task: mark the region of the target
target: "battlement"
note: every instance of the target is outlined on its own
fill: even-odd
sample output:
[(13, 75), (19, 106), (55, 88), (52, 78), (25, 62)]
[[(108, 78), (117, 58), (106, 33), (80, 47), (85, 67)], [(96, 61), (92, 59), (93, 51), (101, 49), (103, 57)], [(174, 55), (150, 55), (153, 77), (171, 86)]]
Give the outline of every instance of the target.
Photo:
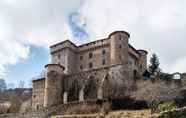
[(59, 64), (48, 64), (44, 66), (46, 67), (44, 68), (48, 71), (46, 72), (55, 71), (60, 73), (64, 73), (63, 72), (65, 69), (66, 68)]
[(54, 53), (59, 51), (65, 48), (68, 48), (74, 50), (72, 51), (76, 51), (78, 47), (73, 43), (69, 40), (66, 40), (62, 42), (57, 44), (53, 45), (50, 47), (51, 53)]
[(109, 38), (107, 38), (99, 40), (84, 44), (78, 46), (79, 51), (83, 51), (93, 49), (98, 47), (102, 47), (105, 46), (110, 45), (110, 41)]
[(109, 38), (113, 35), (120, 33), (120, 34), (123, 33), (121, 34), (125, 34), (129, 37), (127, 38), (130, 38), (130, 34), (128, 32), (124, 31), (116, 31), (112, 32), (109, 36)]

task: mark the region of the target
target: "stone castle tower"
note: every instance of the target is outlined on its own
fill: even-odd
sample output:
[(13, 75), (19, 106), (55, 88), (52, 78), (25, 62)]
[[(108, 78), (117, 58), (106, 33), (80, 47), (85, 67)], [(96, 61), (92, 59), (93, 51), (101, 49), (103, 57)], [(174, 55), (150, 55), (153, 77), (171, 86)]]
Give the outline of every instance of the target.
[[(117, 89), (114, 87), (122, 87), (122, 79), (130, 78), (133, 79), (137, 74), (141, 76), (147, 67), (147, 51), (143, 50), (137, 50), (129, 44), (130, 34), (124, 31), (115, 31), (108, 36), (108, 38), (103, 39), (92, 42), (78, 46), (68, 40), (62, 42), (54, 45), (50, 47), (51, 53), (51, 64), (45, 65), (46, 71), (45, 77), (33, 81), (33, 97), (32, 99), (34, 108), (46, 107), (54, 105), (66, 103), (69, 101), (79, 100), (80, 101), (92, 99), (93, 100), (102, 98), (106, 99), (119, 96), (122, 93), (108, 93), (110, 90), (107, 88), (113, 89)], [(123, 73), (119, 79), (118, 75), (121, 68)]]
[[(64, 67), (58, 64), (49, 64), (45, 66), (46, 70), (47, 70), (46, 73), (45, 85), (44, 92), (44, 107), (50, 106), (52, 105), (56, 105), (60, 103), (61, 97), (62, 86), (61, 86), (64, 74)], [(55, 80), (54, 78), (55, 76)]]

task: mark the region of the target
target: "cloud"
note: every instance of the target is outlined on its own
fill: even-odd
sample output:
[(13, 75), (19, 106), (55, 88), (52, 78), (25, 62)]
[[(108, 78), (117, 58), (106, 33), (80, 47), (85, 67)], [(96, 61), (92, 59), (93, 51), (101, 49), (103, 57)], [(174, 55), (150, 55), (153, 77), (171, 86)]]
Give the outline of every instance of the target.
[(172, 72), (176, 71), (184, 72), (186, 71), (186, 67), (180, 66), (186, 64), (184, 57), (186, 55), (184, 51), (186, 50), (185, 44), (186, 32), (185, 28), (186, 26), (186, 1), (182, 0), (144, 0), (140, 1), (136, 0), (104, 0), (102, 1), (98, 0), (89, 1), (85, 2), (83, 6), (79, 10), (80, 12), (87, 20), (88, 27), (91, 32), (93, 40), (107, 35), (111, 32), (115, 30), (124, 30), (128, 31), (131, 35), (130, 42), (137, 48), (141, 48), (145, 49), (149, 51), (149, 57), (154, 51), (159, 56), (162, 69), (167, 72)]
[(79, 13), (75, 12), (74, 12), (70, 14), (69, 17), (68, 21), (70, 28), (72, 32), (73, 37), (76, 38), (78, 39), (76, 40), (87, 40), (89, 38), (89, 34), (87, 33), (86, 26), (87, 26), (86, 19), (82, 17)]
[(48, 48), (48, 46), (60, 41), (64, 40), (68, 38), (72, 38), (71, 33), (70, 27), (67, 21), (68, 21), (67, 16), (72, 12), (76, 10), (81, 4), (81, 0), (68, 0), (68, 3), (64, 0), (59, 0), (61, 1), (56, 0), (50, 1), (52, 0), (28, 0), (24, 1), (20, 0), (2, 0), (0, 3), (0, 60), (0, 78), (6, 75), (7, 68), (5, 67), (8, 65), (14, 65), (21, 60), (28, 58), (30, 45), (33, 45)]
[(20, 0), (2, 0), (0, 3), (0, 70), (0, 76), (4, 75), (6, 64), (16, 64), (21, 59), (26, 59), (29, 54), (29, 47), (32, 45), (48, 48), (48, 46), (66, 39), (70, 39), (76, 43), (79, 44), (105, 37), (110, 33), (116, 30), (123, 30), (128, 31), (131, 35), (130, 43), (134, 45), (137, 48), (147, 49), (150, 53), (155, 52), (159, 56), (161, 65), (164, 71), (172, 72), (175, 71), (185, 72), (186, 68), (182, 65), (186, 64), (185, 55), (186, 57), (184, 50), (186, 50), (185, 44), (186, 32), (185, 28), (186, 26), (186, 2), (182, 0), (125, 0), (72, 0), (64, 1), (66, 0), (28, 0), (24, 1)]

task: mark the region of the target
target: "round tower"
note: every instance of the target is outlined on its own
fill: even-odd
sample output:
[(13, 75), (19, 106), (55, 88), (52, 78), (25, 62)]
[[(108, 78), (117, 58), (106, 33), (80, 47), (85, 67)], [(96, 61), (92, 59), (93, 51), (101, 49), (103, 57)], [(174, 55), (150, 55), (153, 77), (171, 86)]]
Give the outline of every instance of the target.
[(118, 31), (114, 32), (109, 35), (110, 41), (110, 59), (111, 65), (122, 64), (127, 65), (128, 61), (128, 54), (129, 42), (128, 44), (129, 40), (128, 42), (130, 36), (129, 33), (128, 33), (124, 31)]
[(138, 51), (140, 54), (140, 66), (139, 64), (141, 72), (143, 75), (144, 72), (147, 68), (147, 58), (148, 52), (145, 50), (138, 50)]
[(47, 71), (45, 77), (45, 84), (44, 101), (44, 107), (48, 107), (54, 105), (56, 105), (62, 102), (62, 96), (61, 98), (62, 92), (62, 83), (64, 72), (65, 67), (64, 69), (64, 67), (58, 64), (49, 64), (45, 66), (45, 68)]

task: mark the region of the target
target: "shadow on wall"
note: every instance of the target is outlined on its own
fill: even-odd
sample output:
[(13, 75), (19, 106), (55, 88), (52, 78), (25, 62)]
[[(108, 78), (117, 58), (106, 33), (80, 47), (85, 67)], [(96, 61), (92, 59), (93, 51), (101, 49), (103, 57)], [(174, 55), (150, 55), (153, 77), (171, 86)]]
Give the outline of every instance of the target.
[(144, 100), (134, 100), (129, 98), (126, 98), (122, 99), (113, 99), (112, 101), (111, 108), (114, 110), (128, 109), (137, 110), (145, 109), (149, 108), (149, 107), (146, 101)]

